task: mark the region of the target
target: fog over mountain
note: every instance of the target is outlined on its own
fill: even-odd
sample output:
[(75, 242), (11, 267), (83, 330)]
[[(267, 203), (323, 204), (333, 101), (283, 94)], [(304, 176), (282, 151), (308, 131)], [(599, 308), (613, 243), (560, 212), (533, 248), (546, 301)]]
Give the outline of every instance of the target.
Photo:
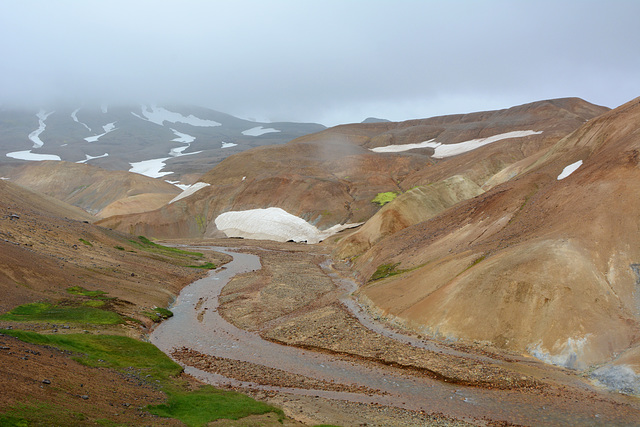
[(396, 121), (445, 114), (502, 108), (542, 99), (575, 96), (613, 108), (640, 92), (640, 57), (634, 54), (640, 39), (636, 18), (640, 15), (640, 3), (633, 1), (454, 2), (410, 1), (339, 2), (255, 1), (214, 2), (200, 1), (115, 1), (104, 2), (27, 0), (0, 4), (0, 35), (4, 41), (0, 47), (0, 106), (38, 106), (65, 103), (76, 109), (84, 103), (125, 103), (194, 104), (261, 121), (293, 121), (318, 122), (328, 125), (360, 121), (372, 116)]

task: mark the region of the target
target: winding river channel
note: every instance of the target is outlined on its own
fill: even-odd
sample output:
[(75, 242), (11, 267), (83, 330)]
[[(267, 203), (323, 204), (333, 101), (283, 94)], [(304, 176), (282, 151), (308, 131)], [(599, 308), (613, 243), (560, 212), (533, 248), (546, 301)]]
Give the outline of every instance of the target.
[[(175, 315), (158, 326), (150, 336), (150, 341), (171, 357), (173, 350), (185, 347), (209, 355), (262, 365), (321, 380), (343, 384), (367, 387), (382, 393), (372, 394), (273, 387), (244, 382), (209, 373), (183, 364), (186, 373), (213, 385), (229, 385), (282, 392), (295, 395), (317, 396), (332, 399), (391, 406), (428, 413), (439, 412), (455, 418), (481, 424), (483, 419), (500, 420), (523, 425), (623, 425), (640, 424), (640, 403), (634, 398), (617, 395), (604, 399), (592, 399), (587, 403), (567, 398), (526, 393), (515, 390), (494, 390), (456, 385), (422, 376), (414, 376), (380, 366), (366, 365), (344, 360), (330, 355), (278, 344), (262, 339), (258, 334), (237, 328), (218, 314), (218, 297), (223, 287), (236, 275), (261, 269), (260, 258), (255, 255), (231, 251), (226, 248), (211, 247), (210, 249), (229, 254), (234, 258), (231, 262), (184, 288), (171, 309)], [(373, 321), (361, 312), (358, 316), (358, 306), (349, 307), (365, 326), (374, 328)], [(411, 344), (410, 339), (399, 334), (395, 338)], [(467, 355), (476, 358), (483, 356)]]

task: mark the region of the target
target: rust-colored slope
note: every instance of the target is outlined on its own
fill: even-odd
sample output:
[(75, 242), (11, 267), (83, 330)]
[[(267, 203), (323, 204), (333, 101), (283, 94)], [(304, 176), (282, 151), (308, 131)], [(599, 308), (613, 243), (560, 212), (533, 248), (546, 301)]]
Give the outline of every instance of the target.
[[(561, 137), (575, 129), (588, 118), (607, 110), (577, 99), (536, 102), (506, 110), (441, 117), (397, 123), (379, 123), (344, 125), (299, 138), (285, 145), (255, 148), (227, 158), (199, 179), (212, 185), (180, 201), (152, 212), (136, 215), (123, 215), (104, 220), (101, 224), (124, 231), (163, 237), (196, 237), (217, 235), (214, 219), (223, 212), (271, 207), (279, 207), (323, 229), (342, 223), (367, 221), (380, 207), (370, 202), (378, 193), (407, 190), (417, 185), (427, 185), (459, 174), (478, 185), (506, 166), (558, 141)], [(436, 137), (443, 143), (453, 143), (475, 138), (522, 130), (543, 131), (539, 134), (499, 142), (471, 153), (441, 160), (431, 158), (432, 149), (422, 149), (396, 153), (374, 153), (371, 148), (392, 144), (416, 143)]]
[[(338, 255), (344, 258), (357, 256), (383, 238), (409, 226), (428, 219), (457, 203), (475, 196), (520, 174), (542, 156), (546, 149), (596, 115), (606, 112), (607, 108), (599, 107), (576, 98), (569, 98), (537, 102), (494, 112), (476, 113), (460, 116), (453, 122), (448, 118), (448, 128), (442, 127), (446, 117), (422, 120), (412, 129), (423, 127), (437, 129), (439, 141), (454, 143), (466, 140), (480, 138), (515, 130), (532, 129), (542, 133), (520, 138), (510, 138), (455, 156), (438, 160), (408, 175), (399, 185), (406, 192), (379, 211), (357, 232), (340, 241)], [(395, 141), (394, 132), (406, 136), (406, 129), (395, 129), (385, 134), (387, 140)]]
[[(455, 206), (436, 217), (401, 231), (380, 242), (358, 259), (357, 267), (363, 279), (369, 278), (379, 265), (400, 263), (397, 268), (415, 270), (363, 286), (361, 295), (383, 313), (431, 334), (473, 340), (485, 340), (509, 349), (531, 352), (550, 362), (579, 367), (606, 361), (615, 354), (635, 345), (640, 336), (637, 264), (640, 260), (640, 200), (636, 196), (640, 191), (640, 169), (638, 165), (640, 145), (640, 101), (635, 100), (589, 122), (554, 146), (518, 179), (498, 186), (484, 194)], [(585, 163), (562, 181), (557, 179), (564, 167), (579, 160)]]
[(180, 189), (164, 181), (125, 171), (110, 171), (90, 165), (55, 161), (45, 161), (41, 162), (32, 162), (16, 167), (3, 167), (3, 175), (10, 178), (12, 182), (35, 191), (48, 195), (83, 209), (99, 217), (106, 217), (101, 211), (116, 201), (144, 194), (149, 194), (144, 205), (140, 204), (136, 206), (129, 203), (114, 205), (107, 211), (109, 215), (153, 210), (158, 208), (180, 193)]

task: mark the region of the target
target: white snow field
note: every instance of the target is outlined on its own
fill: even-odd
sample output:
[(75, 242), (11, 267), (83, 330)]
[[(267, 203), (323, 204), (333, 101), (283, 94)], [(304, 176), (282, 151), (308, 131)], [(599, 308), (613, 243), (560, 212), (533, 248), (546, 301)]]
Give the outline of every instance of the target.
[(578, 161), (573, 163), (565, 167), (562, 172), (558, 175), (557, 180), (561, 180), (568, 177), (569, 176), (574, 172), (583, 164), (583, 163), (582, 159)]
[(272, 128), (265, 128), (262, 126), (258, 126), (241, 132), (243, 135), (248, 136), (260, 136), (264, 134), (277, 132), (281, 132), (282, 131)]
[(133, 162), (129, 164), (132, 166), (129, 172), (133, 172), (154, 178), (159, 178), (166, 175), (172, 174), (174, 172), (160, 172), (165, 166), (164, 162), (170, 158), (170, 157), (163, 158), (153, 159), (137, 162)]
[(450, 157), (461, 154), (504, 139), (524, 137), (542, 133), (542, 131), (536, 131), (528, 130), (526, 131), (514, 131), (496, 135), (490, 137), (475, 139), (453, 144), (443, 144), (435, 141), (435, 139), (413, 144), (391, 145), (380, 147), (372, 148), (371, 151), (379, 153), (388, 153), (401, 152), (419, 148), (434, 148), (433, 158), (443, 158)]
[(280, 208), (272, 207), (264, 209), (256, 209), (241, 211), (232, 211), (221, 214), (215, 220), (215, 226), (229, 237), (238, 237), (252, 239), (264, 239), (282, 242), (291, 241), (298, 242), (317, 243), (345, 229), (354, 227), (361, 224), (339, 224), (326, 230), (321, 231), (301, 218), (291, 214)]
[(37, 161), (52, 160), (61, 161), (60, 157), (56, 155), (46, 154), (42, 154), (32, 153), (30, 149), (25, 151), (22, 151), (7, 153), (6, 156), (12, 158), (18, 159), (20, 160)]
[(222, 147), (220, 148), (229, 148), (239, 145), (234, 143), (229, 143), (222, 141)]
[(104, 132), (102, 134), (84, 138), (85, 141), (90, 142), (94, 142), (98, 141), (99, 138), (117, 129), (115, 126), (116, 121), (105, 125), (103, 127)]
[(199, 190), (206, 187), (210, 185), (209, 183), (200, 182), (196, 182), (195, 184), (188, 186), (182, 190), (184, 191), (178, 195), (170, 201), (169, 200), (169, 204), (173, 203), (184, 198), (189, 196), (193, 194)]
[(183, 123), (200, 127), (210, 127), (221, 126), (221, 124), (212, 120), (201, 119), (193, 115), (185, 116), (179, 113), (172, 112), (161, 107), (152, 106), (148, 109), (146, 105), (142, 105), (142, 116), (132, 112), (133, 115), (137, 117), (157, 124), (163, 126), (165, 121), (172, 123)]
[(109, 154), (107, 153), (102, 154), (104, 155), (95, 156), (91, 156), (87, 154), (85, 154), (86, 158), (85, 160), (78, 161), (75, 163), (85, 163), (89, 161), (90, 160), (101, 158), (108, 157)]
[(28, 138), (34, 143), (33, 148), (39, 148), (43, 146), (44, 142), (40, 140), (39, 135), (45, 130), (46, 126), (45, 121), (49, 115), (53, 114), (53, 111), (46, 114), (45, 110), (41, 109), (36, 115), (39, 120), (39, 128), (29, 134)]

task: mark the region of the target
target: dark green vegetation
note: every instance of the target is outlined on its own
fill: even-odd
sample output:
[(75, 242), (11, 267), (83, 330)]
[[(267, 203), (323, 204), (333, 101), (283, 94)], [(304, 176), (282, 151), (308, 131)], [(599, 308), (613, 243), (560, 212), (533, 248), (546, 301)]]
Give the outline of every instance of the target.
[[(36, 403), (32, 404), (19, 404), (10, 408), (4, 413), (0, 415), (0, 426), (4, 426), (27, 427), (33, 425), (74, 425), (86, 420), (86, 416), (84, 414), (68, 410), (59, 406), (43, 403)], [(101, 421), (97, 420), (98, 424)]]
[(92, 247), (93, 245), (92, 243), (82, 238), (80, 238), (79, 241), (88, 246)]
[(206, 269), (215, 269), (217, 268), (216, 264), (209, 262), (206, 263), (201, 265), (192, 265), (186, 266), (191, 268)]
[(164, 308), (156, 307), (150, 312), (146, 311), (142, 313), (153, 321), (156, 322), (160, 322), (173, 316), (173, 313), (169, 310)]
[(193, 261), (203, 261), (204, 256), (203, 253), (183, 250), (178, 248), (161, 245), (153, 242), (144, 236), (138, 236), (138, 239), (130, 239), (129, 242), (137, 249), (150, 253), (159, 255), (173, 260), (177, 264), (193, 268), (206, 269), (214, 269), (218, 267), (210, 262), (205, 262), (202, 264), (194, 264)]
[(187, 251), (177, 248), (165, 246), (156, 243), (143, 236), (138, 236), (138, 238), (129, 240), (133, 245), (139, 248), (148, 252), (154, 252), (164, 254), (168, 254), (183, 255), (198, 258), (198, 259), (203, 257), (203, 253)]
[[(166, 404), (146, 407), (150, 412), (159, 416), (176, 418), (190, 426), (200, 426), (220, 418), (237, 419), (252, 415), (273, 412), (284, 418), (281, 410), (238, 393), (218, 390), (210, 386), (203, 386), (196, 390), (189, 391), (186, 382), (178, 377), (183, 368), (151, 344), (123, 336), (82, 334), (48, 335), (16, 330), (0, 330), (0, 333), (13, 336), (25, 342), (53, 347), (74, 353), (73, 359), (82, 364), (92, 367), (109, 368), (124, 372), (135, 372), (139, 379), (149, 384), (154, 384), (167, 394), (168, 400)], [(64, 424), (81, 419), (83, 415), (70, 413), (55, 415), (56, 409), (46, 405), (22, 405), (12, 408), (0, 417), (0, 425), (30, 425), (29, 421), (46, 420), (55, 420), (63, 416)], [(54, 418), (48, 418), (51, 413)]]
[(118, 314), (114, 312), (96, 308), (96, 305), (103, 305), (98, 303), (86, 305), (79, 305), (75, 302), (67, 304), (62, 303), (54, 304), (43, 302), (38, 302), (19, 306), (8, 312), (0, 316), (0, 320), (16, 321), (21, 322), (45, 322), (78, 323), (102, 325), (111, 325), (124, 323), (124, 318)]
[(405, 272), (407, 270), (398, 270), (397, 268), (401, 263), (396, 263), (394, 264), (383, 264), (378, 267), (369, 280), (369, 281), (373, 281), (378, 280), (395, 275)]

